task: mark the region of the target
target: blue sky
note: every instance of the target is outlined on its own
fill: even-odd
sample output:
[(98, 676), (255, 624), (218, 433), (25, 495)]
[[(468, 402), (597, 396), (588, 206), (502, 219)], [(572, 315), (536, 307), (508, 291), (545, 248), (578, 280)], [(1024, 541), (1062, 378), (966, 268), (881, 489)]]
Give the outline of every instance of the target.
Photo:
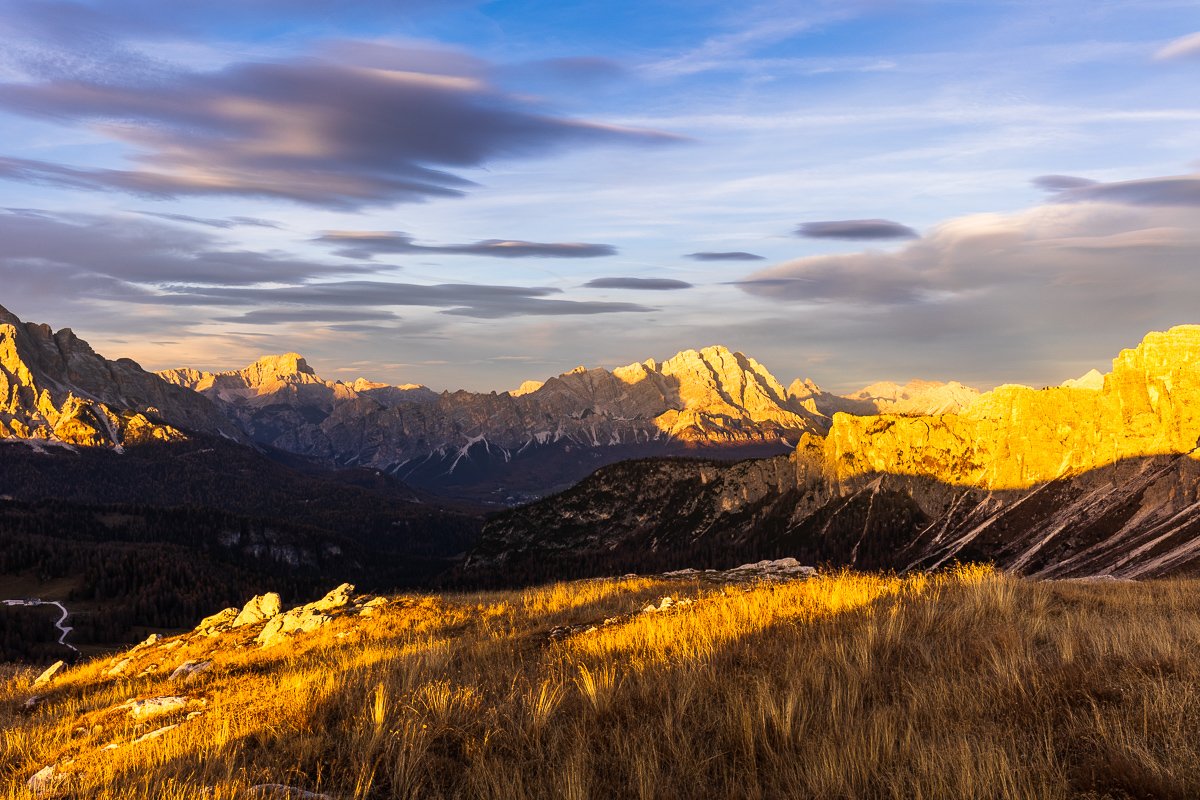
[(580, 365), (612, 366), (718, 342), (753, 355), (786, 382), (802, 375), (837, 390), (881, 379), (957, 379), (986, 388), (1002, 382), (1055, 383), (1099, 366), (1150, 330), (1197, 321), (1200, 249), (1200, 4), (1192, 2), (546, 2), (231, 0), (193, 3), (0, 0), (0, 175), (0, 302), (25, 319), (72, 327), (109, 357), (130, 356), (149, 367), (235, 368), (264, 353), (299, 350), (325, 375), (500, 391)]

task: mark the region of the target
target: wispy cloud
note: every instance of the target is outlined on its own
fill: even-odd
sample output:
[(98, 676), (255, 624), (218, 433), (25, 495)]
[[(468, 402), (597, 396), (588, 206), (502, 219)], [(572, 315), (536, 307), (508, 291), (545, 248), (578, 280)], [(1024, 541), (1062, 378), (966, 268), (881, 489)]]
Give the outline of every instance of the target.
[(569, 242), (547, 243), (516, 240), (490, 239), (467, 244), (443, 245), (417, 245), (412, 237), (401, 232), (345, 231), (329, 231), (314, 240), (319, 243), (336, 247), (333, 253), (343, 257), (357, 259), (369, 259), (381, 254), (443, 254), (484, 256), (506, 258), (589, 258), (616, 255), (617, 248), (604, 244)]
[(733, 251), (723, 252), (705, 251), (686, 254), (686, 257), (694, 260), (707, 262), (718, 261), (753, 261), (764, 260), (764, 256), (742, 251)]
[(915, 238), (919, 235), (911, 228), (897, 222), (881, 219), (854, 219), (852, 220), (818, 221), (801, 223), (795, 230), (795, 234), (800, 237), (857, 240), (881, 240)]
[(371, 280), (312, 283), (281, 287), (234, 287), (170, 286), (161, 292), (136, 298), (137, 302), (152, 305), (185, 306), (249, 306), (277, 309), (281, 306), (382, 309), (407, 306), (439, 308), (446, 314), (487, 319), (524, 316), (560, 316), (650, 312), (656, 309), (632, 303), (580, 301), (556, 298), (563, 291), (558, 288), (460, 283), (431, 285)]
[(230, 229), (240, 227), (256, 227), (278, 229), (283, 228), (280, 223), (265, 219), (241, 216), (236, 216), (224, 218), (208, 218), (176, 213), (144, 211), (137, 211), (138, 214), (165, 220), (221, 229)]
[(658, 145), (680, 140), (671, 134), (556, 116), (534, 106), (529, 99), (504, 92), (480, 75), (477, 60), (429, 50), (367, 43), (358, 50), (346, 47), (325, 56), (276, 61), (235, 63), (217, 71), (172, 73), (143, 81), (65, 79), (0, 84), (0, 109), (56, 122), (86, 123), (135, 152), (135, 169), (83, 167), (16, 157), (0, 158), (0, 177), (76, 188), (115, 190), (162, 197), (221, 195), (277, 198), (327, 208), (351, 209), (462, 194), (474, 184), (457, 172), (506, 157), (543, 155), (563, 148), (594, 144)]
[(1195, 32), (1170, 41), (1156, 52), (1155, 58), (1159, 60), (1167, 60), (1200, 57), (1200, 32)]
[(604, 277), (594, 279), (584, 284), (585, 288), (606, 289), (624, 289), (657, 291), (678, 290), (693, 288), (693, 284), (678, 279), (623, 277)]

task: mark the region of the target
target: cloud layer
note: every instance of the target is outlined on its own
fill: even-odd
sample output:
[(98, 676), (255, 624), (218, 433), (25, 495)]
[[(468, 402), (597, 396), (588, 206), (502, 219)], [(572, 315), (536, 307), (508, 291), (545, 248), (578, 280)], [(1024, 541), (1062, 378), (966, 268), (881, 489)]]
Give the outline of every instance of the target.
[(1008, 311), (1015, 326), (1054, 303), (1078, 316), (1120, 308), (1125, 317), (1137, 311), (1136, 305), (1150, 295), (1169, 305), (1194, 302), (1195, 265), (1200, 254), (1200, 233), (1189, 210), (1169, 207), (1143, 208), (1136, 204), (1081, 202), (1045, 205), (1014, 214), (977, 214), (949, 220), (934, 227), (925, 237), (893, 252), (868, 251), (801, 258), (756, 272), (737, 284), (750, 295), (783, 301), (854, 308), (921, 308), (934, 315), (952, 307), (972, 307), (979, 304)]
[(81, 167), (22, 157), (0, 158), (0, 176), (8, 179), (96, 190), (114, 190), (159, 197), (222, 195), (274, 198), (323, 207), (346, 209), (460, 195), (474, 184), (459, 173), (500, 158), (536, 156), (573, 146), (596, 144), (653, 145), (679, 140), (670, 134), (559, 117), (491, 84), (480, 61), (448, 51), (365, 43), (328, 49), (320, 56), (273, 62), (241, 62), (213, 72), (174, 72), (139, 80), (63, 78), (0, 85), (0, 110), (58, 122), (85, 123), (135, 152), (133, 169)]
[(1039, 187), (1054, 192), (1053, 199), (1060, 202), (1107, 202), (1146, 206), (1175, 206), (1200, 207), (1200, 174), (1194, 174), (1102, 183), (1083, 178), (1062, 175), (1042, 176), (1033, 180)]

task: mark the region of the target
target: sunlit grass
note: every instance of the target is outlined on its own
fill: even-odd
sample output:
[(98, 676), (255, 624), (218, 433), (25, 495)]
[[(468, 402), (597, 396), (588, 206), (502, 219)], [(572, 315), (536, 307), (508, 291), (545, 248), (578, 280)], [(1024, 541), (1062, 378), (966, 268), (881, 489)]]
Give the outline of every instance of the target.
[[(47, 690), (30, 686), (34, 672), (22, 672), (0, 686), (0, 799), (24, 798), (26, 779), (47, 764), (63, 764), (62, 796), (116, 800), (248, 797), (247, 786), (278, 782), (343, 798), (938, 798), (1197, 797), (1200, 786), (1200, 582), (1040, 583), (1011, 578), (984, 567), (961, 567), (943, 573), (899, 577), (845, 572), (805, 581), (735, 585), (639, 578), (560, 584), (517, 592), (399, 598), (367, 618), (346, 618), (281, 648), (253, 647), (255, 628), (134, 653), (123, 675), (109, 678), (110, 659), (75, 666)], [(203, 702), (143, 723), (117, 707), (130, 699), (180, 694)], [(212, 669), (182, 683), (166, 677), (186, 659), (212, 659)], [(20, 704), (39, 690), (49, 695), (34, 711), (23, 712)], [(664, 596), (692, 602), (642, 614)], [(160, 726), (179, 726), (139, 745), (129, 743)]]

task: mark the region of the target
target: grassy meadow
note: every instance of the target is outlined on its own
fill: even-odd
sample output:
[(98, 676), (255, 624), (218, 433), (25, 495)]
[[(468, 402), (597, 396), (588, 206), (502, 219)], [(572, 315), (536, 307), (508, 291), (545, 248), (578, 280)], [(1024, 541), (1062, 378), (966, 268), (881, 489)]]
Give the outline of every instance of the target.
[[(286, 797), (254, 786), (274, 783), (338, 798), (523, 798), (677, 800), (721, 798), (1200, 798), (1200, 581), (1044, 583), (1009, 577), (984, 567), (962, 567), (942, 574), (891, 576), (845, 572), (804, 580), (723, 585), (696, 579), (633, 578), (586, 581), (489, 594), (396, 596), (369, 617), (345, 617), (279, 647), (260, 649), (252, 641), (259, 625), (214, 637), (181, 637), (135, 652), (120, 676), (107, 676), (120, 656), (83, 662), (44, 687), (32, 687), (35, 670), (0, 673), (0, 799), (28, 798), (28, 778), (49, 764), (61, 765), (39, 796), (113, 800)], [(160, 696), (186, 696), (183, 707), (151, 719), (136, 721), (121, 703)], [(178, 664), (203, 658), (213, 666), (189, 679), (168, 678)], [(665, 596), (691, 602), (648, 613)], [(173, 724), (178, 726), (136, 744), (133, 740)], [(46, 696), (31, 710), (24, 702), (38, 692)]]

